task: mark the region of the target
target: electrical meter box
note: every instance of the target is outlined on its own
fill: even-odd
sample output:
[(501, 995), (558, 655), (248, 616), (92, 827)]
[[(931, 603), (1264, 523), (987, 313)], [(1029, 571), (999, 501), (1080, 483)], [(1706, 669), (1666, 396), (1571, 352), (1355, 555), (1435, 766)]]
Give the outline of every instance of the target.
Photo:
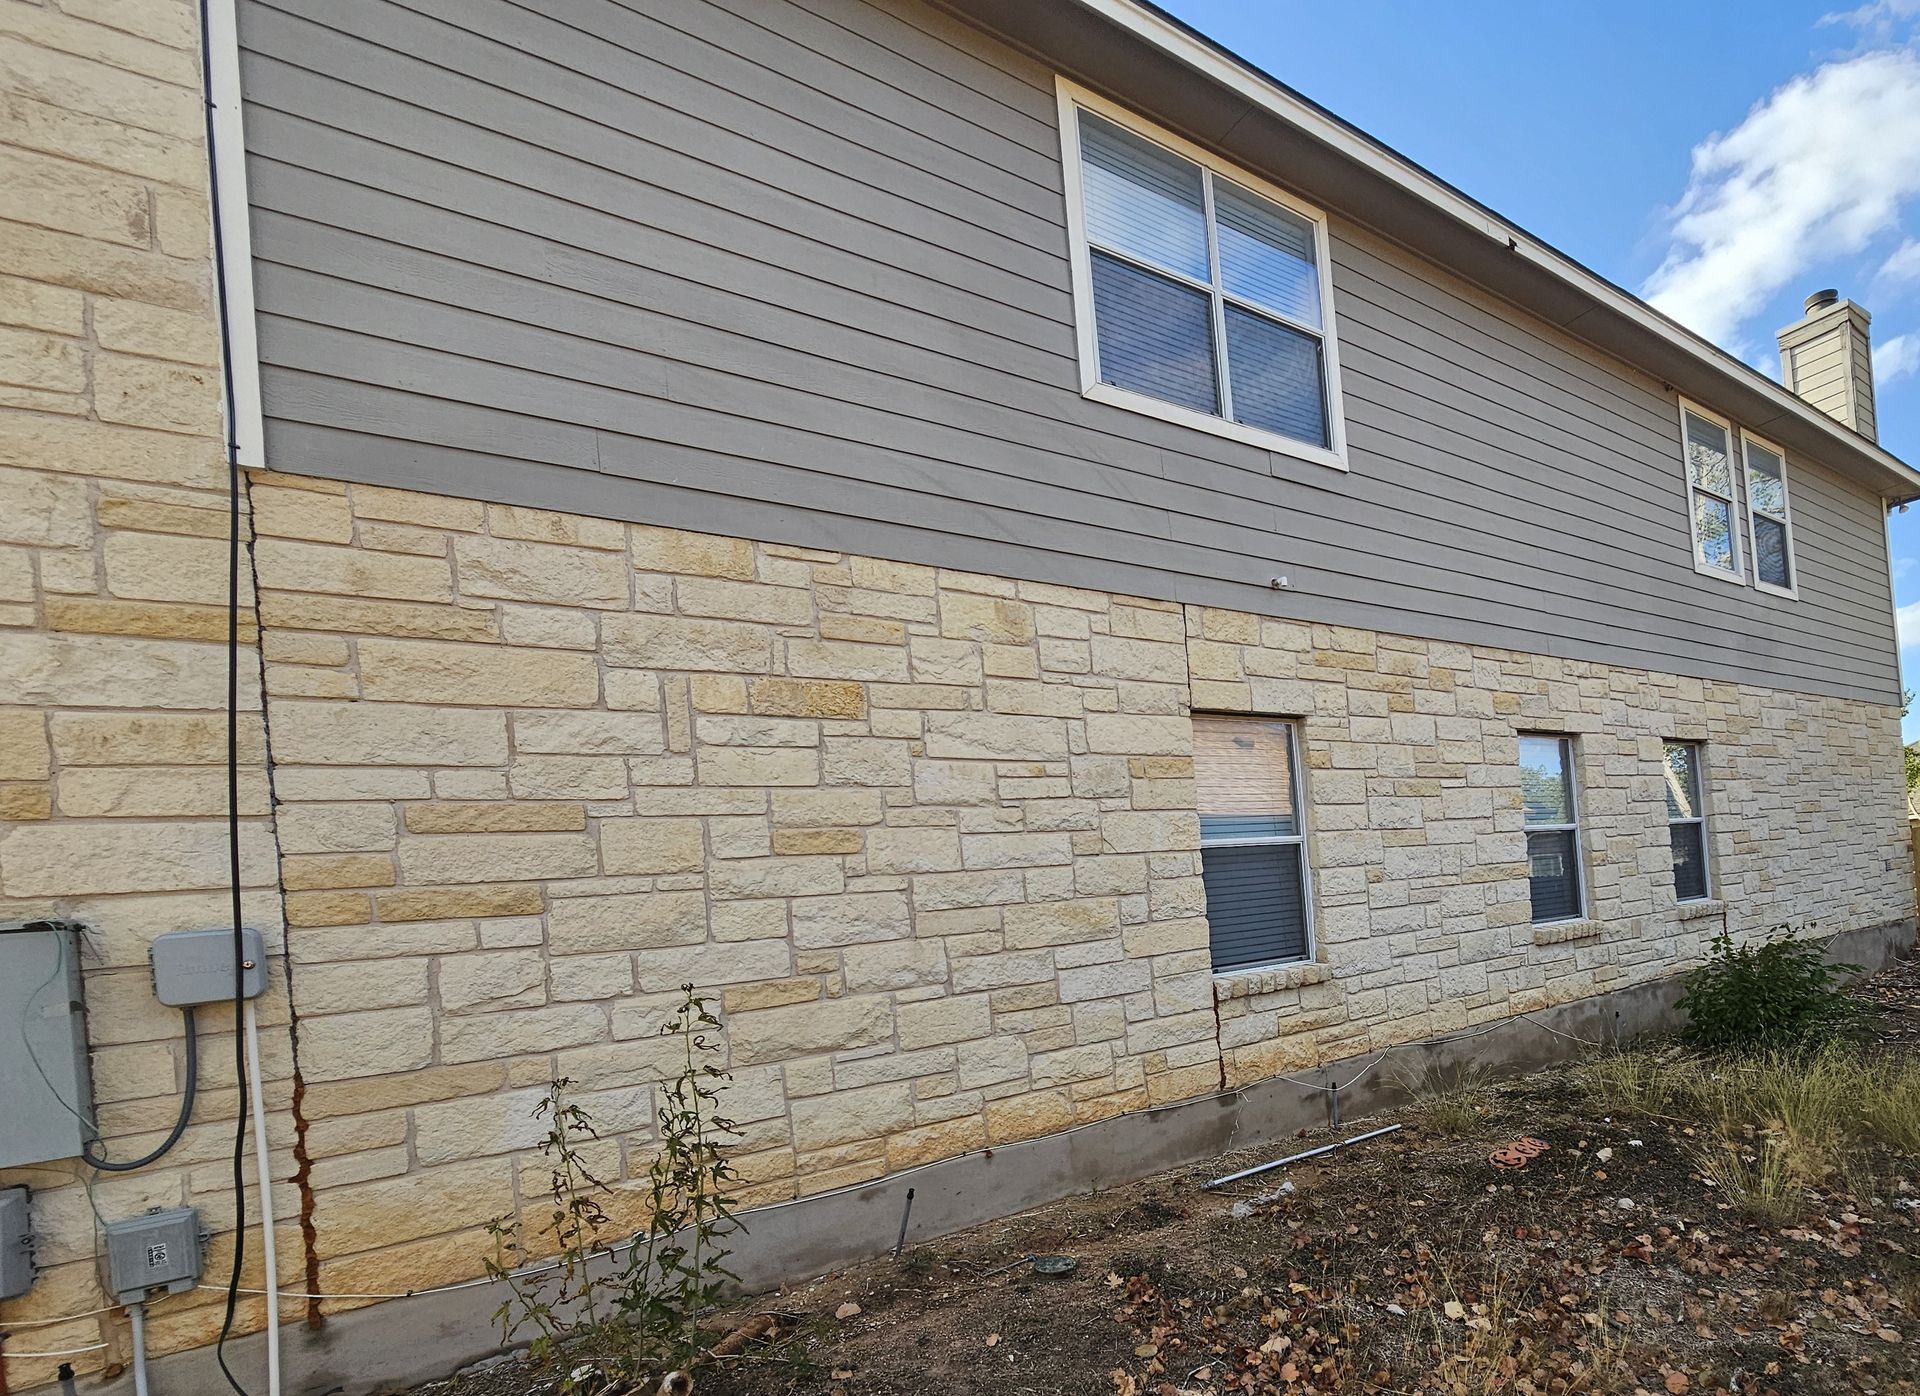
[(41, 921), (0, 923), (0, 1168), (74, 1158), (91, 1137), (92, 1108), (81, 992), (79, 927), (68, 922)]
[(173, 1293), (191, 1288), (202, 1274), (203, 1238), (197, 1209), (188, 1207), (152, 1211), (136, 1216), (107, 1222), (103, 1229), (108, 1271), (108, 1286), (122, 1304), (143, 1299), (151, 1289), (163, 1286)]

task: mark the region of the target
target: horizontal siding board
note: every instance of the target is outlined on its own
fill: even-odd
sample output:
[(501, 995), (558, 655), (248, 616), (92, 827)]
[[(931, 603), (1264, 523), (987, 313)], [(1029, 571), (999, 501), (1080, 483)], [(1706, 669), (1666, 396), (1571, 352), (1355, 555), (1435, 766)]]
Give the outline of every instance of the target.
[(1896, 687), (1878, 505), (1808, 463), (1789, 461), (1802, 598), (1796, 605), (1693, 573), (1676, 412), (1662, 386), (1367, 234), (1336, 226), (1333, 269), (1353, 470), (1347, 475), (1082, 399), (1078, 396), (1051, 82), (1030, 60), (911, 0), (665, 0), (661, 3), (341, 0), (245, 0), (242, 26), (271, 463), (565, 507), (1548, 653), (1887, 699)]
[[(629, 133), (575, 120), (508, 93), (311, 24), (300, 35), (274, 34), (287, 47), (271, 58), (256, 55), (254, 86), (262, 106), (301, 115), (531, 189), (565, 192), (568, 203), (631, 218), (678, 205), (722, 211), (752, 208), (756, 219), (845, 258), (851, 248), (1009, 305), (1048, 308), (1051, 319), (1071, 323), (1070, 290), (1046, 274), (1059, 262), (1016, 240), (969, 228), (960, 221), (843, 180), (848, 207), (835, 207), (780, 183), (765, 183)], [(336, 62), (358, 79), (350, 96), (335, 87), (313, 64)], [(421, 105), (434, 97), (453, 108), (445, 112)], [(542, 125), (540, 140), (512, 133)]]
[[(721, 368), (709, 384), (737, 395), (759, 379), (776, 380), (799, 396), (784, 408), (766, 406), (750, 388), (738, 403), (703, 398), (684, 374), (672, 393), (680, 400), (821, 432), (846, 433), (853, 441), (891, 445), (905, 456), (933, 417), (929, 398), (918, 399), (921, 417), (889, 420), (858, 416), (897, 398), (889, 388), (857, 401), (858, 384), (845, 369), (833, 380), (786, 349), (774, 363), (740, 358), (740, 341), (697, 327), (684, 327), (688, 336), (710, 340), (718, 349), (679, 346), (650, 334), (648, 354), (594, 343), (539, 325), (509, 325), (491, 317), (416, 301), (402, 309), (389, 309), (387, 299), (351, 286), (325, 286), (311, 272), (276, 268), (271, 298), (291, 311), (330, 312), (339, 323), (376, 333), (384, 325), (405, 324), (410, 341), (458, 361), (467, 346), (483, 345), (498, 358), (481, 373), (454, 366), (438, 382), (442, 393), (470, 392), (474, 400), (513, 408), (517, 402), (496, 384), (501, 364), (539, 364), (543, 382), (521, 397), (527, 409), (552, 411), (572, 421), (619, 431), (647, 415), (650, 403), (625, 396), (633, 385), (660, 395), (676, 369)], [(1430, 561), (1461, 571), (1469, 559), (1498, 554), (1513, 543), (1487, 527), (1498, 516), (1436, 496), (1415, 514), (1401, 514), (1408, 502), (1395, 492), (1380, 493), (1377, 517), (1359, 523), (1334, 515), (1300, 519), (1318, 539), (1362, 550), (1383, 523), (1391, 533), (1412, 530), (1421, 518), (1461, 530), (1447, 551), (1435, 545)], [(989, 420), (1006, 412), (989, 404), (976, 404), (972, 418), (951, 423), (965, 434), (932, 459), (935, 465), (998, 430), (1005, 442), (990, 468), (1004, 469), (1016, 459), (1033, 458), (1023, 477), (1086, 492), (1081, 511), (1111, 507), (1109, 479), (1087, 463), (1070, 457), (1048, 458)], [(415, 387), (436, 362), (431, 355), (396, 358), (396, 346), (348, 341), (323, 328), (316, 337), (334, 352), (296, 364), (333, 377), (373, 376), (375, 383), (404, 372)], [(1530, 547), (1501, 584), (1538, 589), (1577, 577), (1602, 590), (1620, 582), (1619, 554), (1542, 556)], [(1142, 475), (1126, 496), (1136, 502), (1206, 521), (1218, 515), (1246, 523), (1246, 496), (1213, 498), (1171, 481)], [(1674, 623), (1651, 612), (1639, 622), (1657, 630)], [(1541, 532), (1557, 543), (1557, 520), (1540, 517)], [(281, 279), (305, 287), (305, 295), (280, 289)], [(677, 352), (677, 364), (663, 364), (652, 355)], [(1244, 549), (1257, 540), (1239, 537), (1234, 545)], [(1514, 510), (1506, 510), (1502, 526), (1511, 528)]]
[[(747, 341), (692, 324), (678, 327), (685, 344), (658, 328), (659, 316), (548, 302), (544, 287), (516, 287), (508, 278), (492, 277), (479, 287), (437, 287), (417, 275), (401, 287), (409, 293), (437, 293), (487, 307), (486, 317), (448, 317), (430, 302), (391, 307), (360, 285), (322, 282), (316, 273), (340, 266), (337, 237), (288, 241), (277, 218), (263, 219), (259, 242), (267, 256), (290, 259), (293, 265), (262, 268), (273, 301), (297, 316), (335, 315), (341, 323), (372, 333), (403, 325), (410, 341), (456, 353), (478, 343), (508, 362), (540, 363), (549, 374), (570, 350), (563, 340), (553, 349), (553, 324), (671, 357), (723, 367), (739, 375), (772, 379), (840, 400), (879, 408), (914, 389), (913, 380), (897, 381), (815, 362), (785, 344), (770, 345), (759, 362), (744, 352)], [(1618, 579), (1618, 551), (1649, 547), (1651, 562), (1664, 556), (1676, 576), (1688, 574), (1684, 521), (1671, 506), (1649, 518), (1672, 536), (1647, 542), (1643, 531), (1619, 526), (1603, 511), (1562, 513), (1523, 497), (1470, 488), (1465, 477), (1480, 467), (1463, 457), (1429, 480), (1426, 495), (1410, 500), (1366, 477), (1349, 477), (1352, 492), (1376, 507), (1416, 509), (1418, 515), (1481, 530), (1497, 518), (1505, 528), (1518, 521), (1558, 541), (1564, 532), (1608, 551), (1596, 558), (1590, 548), (1575, 548), (1550, 565), (1589, 571), (1595, 580)], [(999, 435), (1012, 447), (1067, 448), (1069, 441), (1048, 441), (1053, 422), (1041, 414), (1011, 429), (990, 419), (1009, 415), (1002, 404), (975, 403), (970, 417), (945, 417), (952, 424), (985, 436)], [(1205, 515), (1232, 513), (1249, 494), (1266, 493), (1278, 503), (1277, 482), (1239, 476), (1222, 483), (1224, 498), (1164, 501)], [(592, 371), (575, 358), (566, 372), (605, 384), (631, 384), (659, 370), (617, 358)], [(538, 333), (525, 343), (501, 342), (516, 327), (496, 318), (510, 314)], [(924, 393), (915, 399), (916, 410), (930, 414), (947, 399)], [(1043, 461), (1035, 468), (1042, 477), (1061, 479), (1061, 465)], [(444, 261), (427, 261), (415, 270), (437, 267), (447, 278), (458, 270)], [(1500, 536), (1489, 532), (1475, 541), (1481, 547), (1499, 545)], [(1113, 486), (1097, 476), (1086, 487), (1105, 494)], [(516, 289), (536, 292), (535, 299), (515, 304)], [(1083, 470), (1079, 459), (1067, 459), (1065, 470)], [(1130, 469), (1151, 468), (1151, 462), (1136, 458)], [(1117, 452), (1104, 455), (1102, 464), (1117, 464)]]

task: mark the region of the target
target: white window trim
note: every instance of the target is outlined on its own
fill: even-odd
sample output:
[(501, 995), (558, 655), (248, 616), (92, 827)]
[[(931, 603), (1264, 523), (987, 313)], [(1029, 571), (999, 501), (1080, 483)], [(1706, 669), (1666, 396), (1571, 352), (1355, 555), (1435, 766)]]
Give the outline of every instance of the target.
[(1571, 822), (1535, 823), (1527, 821), (1523, 807), (1523, 835), (1535, 832), (1569, 832), (1572, 836), (1570, 842), (1575, 863), (1574, 880), (1578, 898), (1577, 908), (1572, 915), (1545, 921), (1532, 921), (1530, 904), (1530, 926), (1536, 928), (1575, 924), (1589, 919), (1589, 891), (1586, 881), (1586, 861), (1584, 843), (1581, 833), (1580, 805), (1581, 785), (1577, 768), (1577, 745), (1574, 738), (1564, 733), (1525, 731), (1517, 733), (1518, 739), (1535, 738), (1555, 741), (1561, 744), (1564, 753), (1563, 764), (1568, 787)]
[(249, 467), (266, 467), (254, 283), (236, 0), (207, 0), (209, 51), (208, 100), (213, 109), (214, 157), (219, 189), (218, 206), (211, 210), (220, 230), (221, 262), (226, 302), (226, 344), (232, 380), (232, 395), (223, 404), (238, 464)]
[(1305, 814), (1306, 807), (1305, 774), (1299, 760), (1300, 719), (1254, 713), (1201, 711), (1192, 714), (1193, 719), (1234, 718), (1278, 723), (1286, 728), (1295, 834), (1245, 838), (1201, 839), (1200, 850), (1257, 845), (1298, 845), (1300, 849), (1304, 932), (1303, 952), (1298, 956), (1210, 972), (1216, 979), (1236, 978), (1317, 961), (1316, 919), (1314, 912), (1313, 870)]
[[(1743, 587), (1746, 583), (1740, 522), (1743, 516), (1744, 454), (1737, 450), (1739, 433), (1730, 420), (1683, 397), (1679, 399), (1679, 412), (1681, 480), (1689, 529), (1694, 570), (1701, 575)], [(1721, 498), (1713, 492), (1696, 486), (1693, 479), (1685, 417), (1690, 414), (1721, 426), (1726, 433), (1728, 444), (1730, 486), (1734, 493), (1725, 499), (1729, 507), (1729, 541), (1735, 569), (1730, 573), (1703, 563), (1695, 506), (1695, 493)]]
[[(1756, 560), (1752, 581), (1756, 590), (1791, 600), (1798, 600), (1799, 571), (1795, 547), (1788, 465), (1785, 451), (1769, 440), (1743, 428), (1739, 432), (1741, 447), (1741, 483), (1745, 503), (1744, 514), (1749, 542)], [(1773, 454), (1780, 462), (1783, 513), (1777, 517), (1755, 507), (1746, 477), (1746, 453), (1749, 442)], [(1787, 559), (1790, 585), (1784, 588), (1764, 581), (1759, 577), (1757, 539), (1754, 529), (1755, 514), (1782, 523), (1785, 530)]]
[(1714, 897), (1715, 878), (1707, 825), (1706, 786), (1704, 767), (1705, 742), (1673, 738), (1663, 740), (1662, 762), (1665, 767), (1665, 749), (1670, 746), (1684, 747), (1691, 751), (1694, 782), (1693, 798), (1699, 813), (1694, 817), (1668, 819), (1669, 828), (1683, 824), (1696, 824), (1700, 831), (1703, 892), (1697, 897), (1679, 897), (1676, 886), (1675, 894), (1676, 904), (1686, 906), (1712, 901)]
[[(1082, 397), (1343, 471), (1349, 470), (1340, 383), (1327, 216), (1321, 210), (1059, 75), (1056, 81)], [(1312, 331), (1321, 339), (1329, 445), (1324, 449), (1278, 433), (1167, 402), (1100, 381), (1094, 317), (1090, 244), (1086, 235), (1077, 112), (1083, 108), (1285, 208), (1309, 222), (1314, 230), (1316, 264), (1320, 280), (1321, 325)]]

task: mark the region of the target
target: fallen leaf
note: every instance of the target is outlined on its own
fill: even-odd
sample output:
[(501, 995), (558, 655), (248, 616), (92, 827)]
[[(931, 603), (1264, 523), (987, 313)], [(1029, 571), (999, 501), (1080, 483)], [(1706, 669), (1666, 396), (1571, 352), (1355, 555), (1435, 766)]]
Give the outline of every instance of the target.
[(1466, 1316), (1465, 1307), (1457, 1300), (1445, 1301), (1443, 1308), (1448, 1319), (1461, 1320)]
[(1883, 1327), (1876, 1330), (1875, 1336), (1888, 1343), (1899, 1343), (1903, 1340), (1900, 1333), (1890, 1328)]
[(858, 1315), (862, 1312), (861, 1308), (857, 1303), (847, 1302), (838, 1307), (835, 1311), (835, 1318), (843, 1321)]
[(1673, 1396), (1682, 1396), (1690, 1390), (1690, 1380), (1685, 1373), (1677, 1371), (1671, 1371), (1666, 1374), (1664, 1383), (1666, 1391)]

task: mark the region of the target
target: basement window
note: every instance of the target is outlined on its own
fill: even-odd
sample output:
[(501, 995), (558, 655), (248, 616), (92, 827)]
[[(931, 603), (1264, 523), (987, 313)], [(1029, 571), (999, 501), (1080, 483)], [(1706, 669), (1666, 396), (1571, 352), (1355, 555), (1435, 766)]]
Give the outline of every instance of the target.
[(1683, 401), (1681, 407), (1683, 446), (1688, 486), (1689, 517), (1696, 572), (1740, 584), (1744, 581), (1739, 542), (1737, 499), (1731, 423)]
[(1754, 586), (1761, 590), (1792, 598), (1797, 596), (1784, 454), (1777, 447), (1742, 430), (1741, 436), (1745, 470), (1746, 504), (1752, 548)]
[(1701, 759), (1703, 750), (1699, 743), (1669, 741), (1664, 746), (1664, 780), (1676, 900), (1682, 902), (1700, 901), (1709, 897), (1705, 818), (1702, 794)]
[(1327, 222), (1321, 211), (1062, 79), (1059, 95), (1082, 390), (1085, 397), (1340, 469), (1346, 468), (1334, 334)]
[(1571, 740), (1553, 735), (1522, 735), (1519, 739), (1519, 761), (1527, 851), (1532, 922), (1536, 925), (1581, 919), (1584, 912), (1584, 889), (1579, 853), (1580, 839)]
[(1263, 717), (1194, 717), (1195, 771), (1201, 831), (1202, 867), (1213, 969), (1217, 973), (1270, 966), (1309, 958), (1312, 942), (1309, 879), (1301, 815), (1295, 723)]

